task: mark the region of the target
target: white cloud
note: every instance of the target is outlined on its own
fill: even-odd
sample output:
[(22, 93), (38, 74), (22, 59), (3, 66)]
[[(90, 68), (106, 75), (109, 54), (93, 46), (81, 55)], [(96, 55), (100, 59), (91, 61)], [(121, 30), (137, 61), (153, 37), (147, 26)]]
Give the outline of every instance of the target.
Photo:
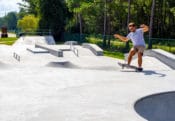
[(19, 11), (19, 7), (17, 3), (21, 2), (23, 0), (0, 0), (0, 16), (3, 16), (7, 13), (13, 11), (17, 11), (18, 12)]

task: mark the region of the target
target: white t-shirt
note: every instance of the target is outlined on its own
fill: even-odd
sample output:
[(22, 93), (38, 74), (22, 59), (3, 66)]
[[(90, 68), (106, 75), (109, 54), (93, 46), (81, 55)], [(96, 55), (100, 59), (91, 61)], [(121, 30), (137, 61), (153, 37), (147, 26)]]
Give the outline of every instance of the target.
[(136, 29), (136, 31), (134, 32), (130, 32), (127, 36), (127, 38), (131, 40), (134, 46), (144, 46), (145, 47), (144, 33), (142, 29)]

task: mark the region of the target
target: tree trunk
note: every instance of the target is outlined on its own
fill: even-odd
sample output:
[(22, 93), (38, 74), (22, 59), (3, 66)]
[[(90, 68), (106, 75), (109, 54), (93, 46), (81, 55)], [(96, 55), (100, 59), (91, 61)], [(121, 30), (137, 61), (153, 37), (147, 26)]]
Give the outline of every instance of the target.
[(127, 23), (127, 35), (129, 33), (128, 26), (128, 25), (130, 21), (130, 15), (131, 11), (130, 13), (131, 9), (131, 0), (128, 0), (128, 10)]
[(83, 29), (82, 26), (82, 17), (80, 12), (78, 15), (80, 28), (80, 43), (82, 40)]
[[(131, 5), (131, 0), (128, 0), (128, 11), (127, 24), (127, 28), (126, 26), (127, 30), (127, 35), (129, 32), (128, 25), (130, 21), (130, 17)], [(129, 49), (129, 42), (127, 42), (126, 45), (126, 49)]]
[(149, 47), (147, 48), (152, 49), (152, 39), (151, 41), (152, 36), (153, 24), (154, 19), (153, 21), (154, 17), (154, 13), (155, 5), (155, 0), (152, 0), (152, 4), (151, 13), (150, 22), (149, 29), (150, 27), (149, 34)]
[(103, 40), (103, 47), (106, 47), (106, 31), (107, 17), (107, 0), (105, 0), (105, 1), (104, 5), (105, 3), (104, 10), (104, 27)]

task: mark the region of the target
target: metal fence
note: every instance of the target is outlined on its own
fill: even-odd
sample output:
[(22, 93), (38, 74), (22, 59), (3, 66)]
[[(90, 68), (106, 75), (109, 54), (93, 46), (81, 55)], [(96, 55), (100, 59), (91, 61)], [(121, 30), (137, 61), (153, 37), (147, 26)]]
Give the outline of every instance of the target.
[[(161, 38), (151, 38), (152, 44), (152, 48), (155, 49), (162, 49), (170, 52), (175, 54), (175, 39)], [(145, 38), (146, 42), (147, 44), (148, 42), (148, 38)]]
[[(101, 34), (80, 34), (82, 35), (75, 33), (76, 34), (72, 33), (64, 33), (62, 36), (62, 41), (77, 41), (79, 43), (88, 42), (92, 43), (97, 44), (102, 47), (105, 47), (103, 46), (104, 36)], [(159, 38), (151, 38), (152, 42), (152, 48), (155, 49), (161, 49), (171, 52), (175, 54), (175, 39)], [(129, 51), (127, 50), (131, 48), (130, 47), (132, 47), (132, 43), (129, 44), (129, 47), (130, 48), (126, 48), (126, 44), (122, 42), (117, 39), (114, 38), (113, 35), (107, 35), (105, 36), (106, 42), (106, 47), (104, 48), (112, 49), (120, 51)], [(149, 38), (145, 38), (145, 40), (148, 47)]]
[(52, 35), (52, 34), (51, 30), (45, 30), (44, 29), (40, 30), (26, 31), (16, 30), (15, 32), (17, 36), (18, 37), (26, 35), (30, 35), (28, 36), (32, 35), (36, 35), (43, 36), (48, 35)]
[[(126, 44), (122, 42), (117, 39), (114, 38), (113, 35), (108, 35), (104, 36), (101, 34), (86, 34), (72, 33), (64, 32), (61, 36), (61, 41), (76, 41), (81, 44), (82, 43), (88, 42), (92, 43), (97, 44), (101, 47), (105, 49), (109, 49), (114, 50), (125, 52), (129, 50), (132, 46), (132, 43), (130, 42), (128, 47), (126, 47)], [(155, 49), (162, 49), (171, 52), (175, 54), (175, 39), (159, 38), (151, 38), (152, 42), (152, 48)], [(28, 35), (38, 35), (42, 36), (47, 35), (52, 35), (52, 34), (51, 30), (38, 30), (36, 31), (29, 32), (15, 31), (9, 31), (15, 33), (16, 33), (19, 38), (19, 36)], [(149, 39), (147, 38), (145, 38), (146, 43), (148, 46)], [(106, 40), (105, 43), (105, 48), (104, 45), (104, 40)]]

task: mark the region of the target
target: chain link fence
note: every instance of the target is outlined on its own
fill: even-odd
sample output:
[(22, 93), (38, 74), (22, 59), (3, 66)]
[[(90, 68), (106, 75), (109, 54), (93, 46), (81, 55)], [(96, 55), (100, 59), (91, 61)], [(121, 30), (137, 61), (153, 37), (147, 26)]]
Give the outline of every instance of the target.
[[(88, 42), (93, 43), (98, 45), (104, 49), (108, 49), (112, 51), (112, 50), (115, 51), (127, 52), (132, 47), (132, 43), (130, 41), (129, 44), (129, 49), (128, 46), (127, 48), (125, 43), (120, 41), (120, 40), (114, 38), (113, 35), (106, 35), (105, 38), (105, 48), (104, 45), (104, 36), (101, 34), (81, 34), (81, 35), (77, 33), (64, 33), (62, 36), (62, 41), (76, 41), (81, 44), (81, 43)], [(162, 49), (164, 50), (175, 54), (175, 39), (159, 38), (151, 38), (152, 42), (152, 45), (153, 49)], [(146, 44), (148, 46), (149, 39), (147, 38), (145, 38)]]

